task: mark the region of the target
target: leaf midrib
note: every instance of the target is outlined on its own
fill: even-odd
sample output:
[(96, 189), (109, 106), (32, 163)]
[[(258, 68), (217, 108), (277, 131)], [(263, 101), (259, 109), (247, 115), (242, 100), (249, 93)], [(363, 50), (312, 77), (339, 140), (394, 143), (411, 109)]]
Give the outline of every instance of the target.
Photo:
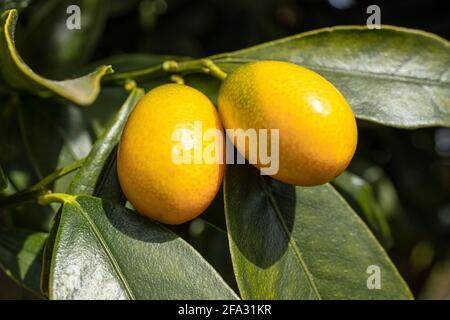
[(260, 176), (261, 186), (264, 192), (269, 199), (272, 206), (281, 225), (284, 234), (288, 242), (289, 246), (292, 250), (295, 256), (299, 262), (302, 268), (305, 273), (307, 279), (316, 296), (320, 300), (322, 300), (322, 297), (319, 291), (311, 273), (308, 267), (303, 259), (302, 255), (300, 251), (297, 247), (297, 243), (289, 236), (289, 230), (286, 224), (282, 214), (270, 189), (266, 182), (262, 176)]
[(100, 231), (84, 209), (77, 200), (75, 197), (75, 201), (69, 203), (73, 205), (78, 209), (79, 209), (83, 216), (86, 220), (91, 230), (94, 234), (108, 258), (113, 267), (113, 268), (123, 285), (125, 289), (127, 296), (133, 300), (137, 300), (129, 285), (117, 261), (114, 257), (112, 253), (109, 249), (105, 240), (102, 235)]
[[(327, 72), (351, 76), (354, 77), (370, 77), (375, 79), (379, 79), (387, 81), (393, 80), (410, 84), (422, 85), (438, 87), (450, 87), (450, 82), (427, 78), (420, 78), (409, 76), (399, 75), (395, 75), (387, 73), (378, 73), (371, 71), (353, 70), (338, 68), (316, 64), (316, 65), (300, 62), (294, 62), (297, 64), (310, 69)], [(241, 64), (245, 63), (259, 61), (258, 59), (249, 58), (247, 59), (237, 59), (231, 56), (227, 57), (223, 57), (214, 61), (217, 63)]]

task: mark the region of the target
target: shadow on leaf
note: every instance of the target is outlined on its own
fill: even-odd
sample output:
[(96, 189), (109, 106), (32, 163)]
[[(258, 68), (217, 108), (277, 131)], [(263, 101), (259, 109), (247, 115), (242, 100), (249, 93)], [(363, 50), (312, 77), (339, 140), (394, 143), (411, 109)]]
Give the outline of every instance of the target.
[(295, 214), (296, 195), (294, 187), (260, 175), (257, 169), (249, 165), (233, 165), (227, 167), (225, 191), (226, 212), (229, 234), (233, 242), (244, 256), (254, 264), (261, 268), (269, 268), (283, 256), (289, 245)]
[(126, 236), (140, 241), (152, 243), (161, 243), (174, 240), (179, 237), (167, 229), (159, 223), (143, 217), (137, 213), (113, 203), (112, 202), (103, 200), (102, 203), (102, 208), (109, 222), (113, 227)]

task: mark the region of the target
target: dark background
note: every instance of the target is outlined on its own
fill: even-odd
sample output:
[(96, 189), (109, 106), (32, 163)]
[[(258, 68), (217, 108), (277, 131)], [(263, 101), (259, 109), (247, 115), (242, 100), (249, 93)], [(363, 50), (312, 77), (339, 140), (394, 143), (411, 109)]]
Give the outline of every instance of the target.
[[(108, 16), (99, 28), (100, 32), (91, 48), (86, 48), (86, 55), (82, 58), (58, 65), (58, 61), (45, 62), (47, 58), (40, 53), (39, 48), (45, 48), (46, 43), (37, 41), (25, 57), (26, 61), (40, 73), (57, 78), (73, 73), (78, 68), (89, 63), (115, 54), (136, 52), (199, 57), (242, 48), (279, 38), (318, 28), (339, 25), (364, 25), (368, 17), (366, 10), (369, 5), (376, 4), (381, 7), (381, 23), (424, 30), (437, 34), (446, 39), (450, 39), (450, 1), (427, 0), (377, 1), (349, 0), (137, 0), (109, 0), (103, 4), (111, 8)], [(394, 243), (386, 248), (417, 298), (450, 298), (450, 129), (437, 128), (408, 131), (360, 123), (358, 151), (350, 169), (370, 182), (386, 214), (391, 216)], [(0, 298), (30, 298), (31, 296), (0, 274)], [(35, 13), (39, 11), (45, 1), (34, 1), (21, 15), (21, 25), (17, 35), (20, 40)]]
[[(109, 21), (107, 28), (108, 34), (125, 35), (124, 29), (129, 31), (134, 36), (123, 39), (119, 36), (101, 44), (99, 54), (106, 54), (119, 50), (127, 52), (142, 51), (165, 54), (169, 53), (182, 55), (201, 56), (238, 49), (309, 30), (337, 25), (365, 24), (368, 16), (365, 11), (370, 4), (380, 5), (382, 16), (382, 23), (420, 29), (435, 33), (448, 39), (450, 34), (450, 2), (443, 0), (407, 0), (385, 1), (345, 0), (167, 0), (156, 1), (142, 1), (139, 7), (131, 8), (129, 12)], [(145, 19), (147, 9), (145, 3), (155, 3), (156, 13), (152, 19)]]

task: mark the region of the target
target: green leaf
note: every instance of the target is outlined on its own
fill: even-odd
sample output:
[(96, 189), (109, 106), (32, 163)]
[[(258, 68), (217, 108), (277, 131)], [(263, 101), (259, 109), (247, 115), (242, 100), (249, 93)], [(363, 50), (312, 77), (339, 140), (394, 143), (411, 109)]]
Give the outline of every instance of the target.
[(55, 299), (233, 299), (238, 298), (212, 267), (188, 244), (163, 226), (112, 202), (89, 196), (70, 197), (64, 204), (53, 256), (50, 278), (50, 298)]
[(40, 292), (39, 285), (41, 266), (41, 257), (42, 251), (47, 234), (45, 233), (20, 230), (14, 230), (0, 229), (0, 268), (10, 277), (20, 285), (25, 287), (37, 294)]
[(104, 192), (106, 197), (111, 194), (102, 190), (107, 187), (105, 180), (109, 173), (116, 171), (116, 167), (111, 165), (115, 158), (113, 152), (119, 141), (121, 134), (129, 115), (137, 103), (144, 94), (144, 90), (140, 89), (134, 89), (124, 103), (115, 117), (110, 123), (102, 136), (97, 140), (89, 154), (83, 166), (76, 175), (69, 188), (67, 193), (74, 194), (83, 194), (98, 195)]
[[(227, 168), (224, 186), (225, 207), (230, 246), (234, 268), (241, 296), (247, 299), (412, 299), (409, 289), (384, 251), (364, 224), (351, 208), (330, 185), (306, 188), (290, 186), (269, 178), (260, 176), (258, 171), (251, 166), (235, 165)], [(381, 273), (381, 289), (369, 290), (367, 284), (370, 275), (366, 272), (371, 265), (379, 266)]]
[(42, 258), (43, 256), (42, 266), (40, 286), (40, 291), (47, 297), (49, 297), (49, 293), (50, 275), (52, 268), (52, 260), (55, 244), (56, 239), (61, 219), (61, 207), (58, 212), (54, 217), (50, 224), (49, 232), (48, 237), (43, 249), (43, 253)]
[(335, 186), (345, 194), (350, 196), (353, 201), (355, 202), (358, 209), (357, 212), (361, 212), (363, 218), (386, 249), (387, 248), (392, 247), (393, 241), (389, 223), (386, 216), (376, 198), (374, 191), (369, 183), (360, 177), (348, 171), (343, 173), (332, 182)]
[(343, 94), (349, 102), (358, 118), (390, 126), (405, 128), (413, 128), (433, 126), (450, 126), (450, 42), (432, 34), (415, 30), (389, 26), (384, 26), (379, 30), (370, 30), (366, 27), (348, 26), (342, 26), (331, 28), (321, 29), (278, 40), (250, 48), (226, 54), (211, 57), (220, 67), (229, 72), (243, 63), (258, 60), (281, 60), (293, 62), (316, 71), (333, 83)]
[(100, 90), (100, 79), (106, 74), (112, 72), (111, 66), (104, 66), (100, 67), (95, 71), (82, 77), (60, 81), (56, 81), (43, 78), (31, 70), (25, 63), (19, 55), (15, 47), (14, 40), (14, 32), (18, 17), (16, 10), (10, 10), (3, 13), (0, 20), (0, 29), (1, 33), (0, 40), (0, 72), (5, 82), (13, 88), (28, 91), (44, 97), (55, 95), (66, 99), (80, 105), (90, 105), (96, 98)]
[(0, 167), (0, 191), (1, 191), (7, 188), (8, 184), (8, 182), (3, 170), (1, 166)]

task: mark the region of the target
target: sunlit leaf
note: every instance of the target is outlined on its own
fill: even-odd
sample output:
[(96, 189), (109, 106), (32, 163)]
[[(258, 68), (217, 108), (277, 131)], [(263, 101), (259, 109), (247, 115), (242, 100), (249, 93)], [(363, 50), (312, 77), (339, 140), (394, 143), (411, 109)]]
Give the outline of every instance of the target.
[[(306, 188), (290, 186), (269, 178), (263, 178), (254, 167), (240, 165), (227, 167), (224, 190), (226, 218), (233, 264), (241, 296), (246, 299), (411, 299), (411, 292), (383, 249), (361, 220), (351, 208), (330, 185)], [(381, 288), (371, 290), (368, 286), (370, 266), (378, 267), (381, 273)]]
[(190, 246), (183, 240), (161, 225), (143, 217), (115, 203), (88, 196), (81, 195), (72, 198), (65, 203), (61, 215), (61, 221), (53, 253), (49, 295), (53, 299), (233, 299), (238, 298), (212, 267)]

